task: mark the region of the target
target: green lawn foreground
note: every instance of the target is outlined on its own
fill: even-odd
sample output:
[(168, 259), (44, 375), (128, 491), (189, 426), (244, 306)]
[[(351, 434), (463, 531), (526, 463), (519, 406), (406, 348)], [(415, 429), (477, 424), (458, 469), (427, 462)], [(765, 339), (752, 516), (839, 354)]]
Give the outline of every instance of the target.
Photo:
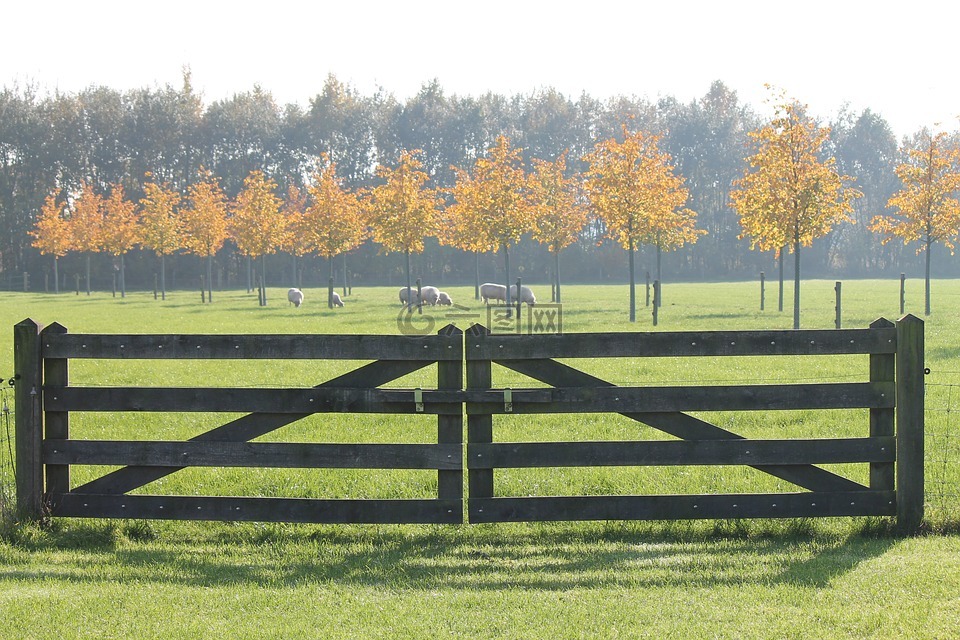
[[(888, 536), (886, 523), (870, 519), (656, 523), (587, 523), (439, 526), (367, 526), (91, 521), (57, 520), (48, 526), (7, 527), (0, 544), (0, 638), (419, 638), (428, 637), (581, 638), (643, 637), (792, 638), (874, 637), (951, 638), (960, 634), (960, 537), (949, 533), (903, 538)], [(175, 292), (163, 303), (146, 293), (132, 293), (124, 301), (99, 292), (91, 296), (0, 293), (0, 378), (12, 373), (12, 325), (28, 316), (44, 324), (57, 321), (73, 332), (396, 333), (398, 309), (395, 289), (356, 289), (344, 309), (331, 311), (319, 303), (324, 291), (308, 289), (304, 308), (289, 307), (281, 290), (270, 290), (270, 306), (261, 309), (245, 292), (216, 292), (214, 305), (200, 306), (199, 293)], [(926, 319), (928, 431), (927, 520), (937, 532), (956, 531), (960, 433), (950, 417), (960, 373), (960, 281), (935, 281), (932, 316)], [(659, 330), (782, 329), (791, 326), (792, 287), (787, 286), (785, 312), (776, 313), (776, 283), (767, 282), (766, 311), (760, 313), (758, 283), (665, 285)], [(687, 381), (844, 379), (848, 365), (823, 361), (786, 373), (776, 363), (738, 362), (604, 363), (597, 371), (613, 382), (651, 380), (673, 385)], [(92, 362), (72, 369), (71, 380), (107, 384), (183, 377), (239, 386), (312, 383), (336, 371), (271, 363), (223, 368), (194, 364), (179, 370), (138, 364), (121, 369)], [(626, 287), (565, 287), (564, 331), (652, 330), (641, 287), (637, 324), (627, 322)], [(659, 477), (649, 473), (586, 477), (532, 477), (548, 491), (634, 487), (665, 491), (748, 486), (757, 479), (722, 473), (689, 479), (678, 472)], [(864, 327), (879, 316), (895, 319), (899, 314), (898, 281), (844, 282), (844, 327)], [(567, 422), (546, 420), (531, 433), (506, 421), (503, 437), (547, 438), (557, 431), (572, 437), (628, 437), (628, 425), (579, 417)], [(790, 414), (772, 426), (761, 421), (736, 423), (752, 435), (805, 430), (865, 432), (863, 416), (828, 417), (816, 426)], [(833, 328), (833, 282), (804, 282), (803, 328)], [(352, 496), (430, 494), (431, 479), (418, 478), (402, 489), (352, 477), (323, 489)], [(432, 426), (412, 423), (366, 425), (347, 420), (345, 430), (367, 429), (361, 437), (383, 435), (429, 440)], [(316, 489), (283, 477), (255, 476), (243, 490), (310, 496)], [(131, 427), (118, 418), (77, 423), (80, 436), (118, 436)], [(178, 438), (201, 426), (147, 422), (137, 427)], [(909, 281), (907, 311), (922, 316), (922, 282)], [(481, 315), (469, 287), (455, 287), (453, 299)], [(198, 478), (226, 494), (235, 476), (229, 474)], [(497, 492), (522, 492), (530, 478), (505, 477)], [(169, 482), (164, 491), (189, 491), (194, 479)], [(549, 288), (533, 287), (541, 301), (549, 300)], [(423, 321), (440, 327), (447, 319), (438, 317)], [(291, 438), (310, 435), (306, 426)], [(416, 383), (430, 384), (428, 371)]]

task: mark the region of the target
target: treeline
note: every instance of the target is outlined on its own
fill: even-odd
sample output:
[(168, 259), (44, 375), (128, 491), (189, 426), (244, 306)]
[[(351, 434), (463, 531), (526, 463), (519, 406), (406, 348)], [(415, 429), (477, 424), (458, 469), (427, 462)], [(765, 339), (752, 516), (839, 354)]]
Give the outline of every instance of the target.
[[(660, 148), (669, 153), (690, 194), (687, 206), (697, 213), (697, 227), (707, 233), (696, 243), (664, 256), (664, 271), (670, 279), (751, 278), (774, 269), (774, 254), (751, 251), (728, 199), (733, 182), (742, 176), (751, 145), (748, 133), (762, 124), (760, 116), (719, 81), (702, 97), (686, 104), (668, 97), (653, 101), (629, 96), (600, 101), (585, 94), (573, 99), (548, 89), (528, 95), (448, 96), (437, 82), (424, 85), (419, 93), (403, 103), (384, 91), (365, 96), (331, 76), (307, 107), (277, 104), (263, 87), (206, 105), (185, 73), (183, 85), (123, 92), (96, 86), (76, 94), (41, 95), (31, 87), (5, 87), (0, 94), (0, 277), (10, 280), (30, 271), (37, 290), (37, 276), (52, 274), (52, 262), (32, 247), (30, 233), (52, 189), (66, 200), (83, 186), (122, 185), (129, 200), (141, 200), (147, 183), (164, 183), (185, 193), (207, 171), (217, 178), (227, 197), (236, 198), (250, 172), (261, 171), (285, 194), (291, 185), (303, 190), (324, 154), (333, 162), (346, 187), (359, 190), (376, 184), (376, 166), (395, 163), (402, 150), (421, 149), (424, 168), (436, 189), (450, 189), (456, 181), (455, 167), (469, 167), (503, 134), (521, 151), (529, 170), (535, 159), (555, 160), (565, 153), (571, 174), (586, 170), (582, 159), (601, 140), (622, 137), (623, 123), (662, 136)], [(824, 124), (833, 128), (825, 153), (836, 158), (838, 172), (854, 177), (863, 197), (855, 201), (854, 223), (839, 225), (809, 249), (805, 276), (873, 276), (923, 270), (914, 248), (895, 241), (885, 245), (866, 226), (901, 185), (894, 170), (901, 159), (896, 138), (884, 118), (868, 110), (859, 114), (840, 113)], [(564, 250), (564, 278), (571, 282), (625, 281), (627, 252), (592, 229), (585, 230), (582, 241)], [(415, 273), (439, 285), (474, 282), (475, 256), (427, 238), (424, 253), (413, 256)], [(404, 272), (403, 255), (386, 255), (376, 243), (368, 241), (347, 256), (346, 269), (354, 284), (401, 284)], [(546, 246), (526, 238), (510, 251), (515, 273), (532, 283), (549, 281), (551, 259)], [(242, 285), (247, 266), (230, 242), (215, 257), (218, 285)], [(151, 285), (158, 268), (155, 254), (137, 249), (126, 258), (127, 282), (132, 287)], [(198, 258), (186, 255), (166, 259), (171, 286), (195, 286)], [(328, 267), (320, 258), (302, 261), (304, 287), (326, 283)], [(480, 256), (483, 279), (502, 279), (502, 262), (493, 252)], [(276, 254), (273, 287), (293, 284), (286, 257)], [(80, 256), (70, 254), (61, 261), (60, 276), (65, 281), (83, 269)], [(94, 281), (105, 287), (115, 266), (105, 259), (94, 263)], [(640, 248), (637, 271), (653, 270), (653, 251)], [(956, 270), (941, 260), (942, 273)]]

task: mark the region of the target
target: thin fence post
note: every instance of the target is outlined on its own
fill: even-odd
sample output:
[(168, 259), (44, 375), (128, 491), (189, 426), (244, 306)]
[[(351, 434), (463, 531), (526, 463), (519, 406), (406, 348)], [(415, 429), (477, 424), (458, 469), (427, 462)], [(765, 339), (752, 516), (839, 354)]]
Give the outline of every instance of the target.
[(201, 303), (204, 304), (206, 303), (206, 294), (205, 279), (203, 275), (200, 276), (201, 296)]
[[(895, 371), (896, 355), (892, 354), (870, 354), (869, 359), (869, 379), (871, 383), (894, 383), (896, 379)], [(895, 414), (893, 408), (874, 408), (869, 410), (870, 432), (870, 437), (893, 437), (895, 433)], [(870, 463), (870, 488), (874, 490), (891, 491), (895, 490), (895, 465), (890, 462)], [(895, 324), (884, 318), (880, 318), (869, 325), (872, 330), (895, 328)]]
[(897, 446), (897, 527), (903, 532), (916, 532), (922, 523), (924, 510), (924, 322), (913, 315), (906, 315), (897, 322), (896, 384), (897, 392), (896, 438)]
[[(477, 501), (494, 496), (494, 481), (492, 468), (478, 469), (470, 467), (470, 444), (479, 443), (492, 443), (493, 437), (492, 415), (467, 413), (467, 423), (468, 445), (467, 451), (468, 461), (468, 509), (470, 521), (479, 521), (482, 508)], [(466, 358), (466, 390), (489, 390), (492, 385), (492, 361), (482, 360), (469, 354), (475, 353), (490, 332), (486, 327), (476, 324), (469, 328), (465, 336)]]
[(841, 329), (841, 312), (842, 308), (841, 301), (841, 291), (842, 283), (838, 280), (835, 284), (835, 329)]
[(522, 302), (521, 294), (522, 282), (522, 278), (518, 277), (516, 283), (516, 325), (518, 329), (522, 326), (521, 317), (521, 306)]
[(900, 311), (901, 317), (905, 312), (905, 274), (901, 272), (900, 277)]
[(650, 280), (650, 276), (649, 271), (646, 271), (645, 274), (646, 301), (646, 306), (649, 307), (651, 301)]
[(328, 308), (332, 309), (333, 307), (334, 278), (333, 276), (329, 276), (328, 283)]
[(153, 294), (154, 300), (158, 300), (158, 277), (156, 273), (154, 275), (154, 281)]
[(42, 386), (41, 345), (39, 337), (39, 325), (29, 318), (14, 326), (15, 406), (16, 477), (17, 512), (22, 518), (36, 520), (43, 516), (43, 475), (41, 453), (43, 424), (40, 410)]
[[(47, 504), (52, 512), (56, 509), (58, 496), (70, 491), (70, 466), (65, 464), (61, 465), (50, 464), (45, 466), (46, 488), (45, 496)], [(45, 439), (64, 440), (69, 439), (69, 412), (62, 412), (44, 411), (43, 430)], [(54, 386), (68, 386), (68, 360), (64, 358), (50, 359), (44, 358), (42, 362), (43, 366), (43, 378), (44, 384)], [(67, 329), (58, 323), (54, 323), (40, 331), (41, 345), (48, 336), (67, 334)]]
[(422, 289), (421, 278), (417, 278), (416, 282), (417, 290), (417, 303), (418, 313), (422, 314), (423, 310), (422, 309)]
[(765, 304), (765, 274), (761, 270), (760, 275), (760, 310), (764, 312)]
[(653, 309), (652, 313), (653, 319), (653, 326), (658, 326), (658, 310), (660, 306), (660, 284), (659, 280), (654, 280), (653, 285)]
[[(456, 359), (438, 361), (438, 389), (462, 391), (464, 382), (463, 367), (463, 331), (451, 324), (440, 330), (438, 335), (454, 338), (453, 355)], [(458, 521), (462, 522), (463, 479), (462, 460), (461, 455), (461, 468), (457, 470), (438, 470), (438, 499), (462, 501)], [(438, 444), (458, 444), (462, 451), (463, 435), (463, 414), (455, 415), (438, 415)]]
[(76, 295), (79, 296), (80, 288), (80, 276), (78, 272), (76, 275), (75, 273), (75, 287)]

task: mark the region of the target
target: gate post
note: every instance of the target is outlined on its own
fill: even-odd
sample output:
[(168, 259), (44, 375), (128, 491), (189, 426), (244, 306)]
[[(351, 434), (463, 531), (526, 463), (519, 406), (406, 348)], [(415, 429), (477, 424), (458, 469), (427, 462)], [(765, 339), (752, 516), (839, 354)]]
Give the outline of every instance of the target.
[[(70, 491), (70, 466), (66, 464), (49, 464), (44, 466), (46, 487), (44, 496), (45, 504), (53, 512), (57, 506), (58, 496)], [(43, 370), (42, 377), (44, 384), (52, 386), (68, 386), (68, 358), (46, 358), (42, 360)], [(62, 412), (44, 411), (43, 429), (45, 438), (52, 439), (65, 440), (69, 438), (69, 412)], [(67, 333), (67, 328), (56, 322), (43, 329), (40, 333), (41, 344), (50, 335), (63, 335)]]
[[(492, 443), (492, 414), (471, 414), (468, 409), (467, 417), (468, 435), (468, 512), (470, 521), (478, 521), (474, 516), (474, 499), (493, 498), (493, 469), (471, 469), (469, 462), (469, 444), (478, 443)], [(470, 354), (476, 353), (481, 340), (485, 339), (490, 333), (489, 329), (476, 323), (468, 329), (465, 339), (466, 365), (466, 390), (489, 390), (492, 384), (492, 362), (488, 360), (480, 360)]]
[[(463, 390), (463, 380), (462, 331), (454, 325), (448, 325), (439, 331), (438, 335), (457, 338), (458, 359), (438, 360), (438, 390)], [(462, 522), (463, 474), (461, 465), (461, 471), (452, 471), (442, 470), (438, 471), (438, 499), (445, 499), (462, 501), (458, 522)], [(438, 444), (459, 444), (462, 450), (463, 436), (463, 419), (462, 415), (438, 415)]]
[[(869, 355), (869, 378), (871, 382), (890, 383), (895, 383), (897, 379), (896, 372), (896, 354), (892, 353), (875, 354)], [(895, 421), (895, 408), (873, 408), (869, 410), (870, 432), (870, 437), (892, 437), (896, 436)], [(891, 462), (875, 462), (870, 464), (870, 487), (875, 490), (894, 491), (896, 486), (895, 481), (895, 464)], [(882, 317), (870, 324), (871, 329), (886, 330), (896, 327), (893, 323)]]
[(36, 520), (43, 515), (43, 483), (41, 453), (42, 431), (40, 404), (42, 386), (41, 345), (39, 337), (39, 325), (29, 318), (14, 326), (15, 402), (16, 476), (17, 512), (21, 518)]
[(924, 505), (924, 322), (913, 315), (906, 315), (897, 322), (896, 384), (897, 392), (896, 438), (897, 446), (897, 528), (909, 534), (918, 530), (923, 519)]

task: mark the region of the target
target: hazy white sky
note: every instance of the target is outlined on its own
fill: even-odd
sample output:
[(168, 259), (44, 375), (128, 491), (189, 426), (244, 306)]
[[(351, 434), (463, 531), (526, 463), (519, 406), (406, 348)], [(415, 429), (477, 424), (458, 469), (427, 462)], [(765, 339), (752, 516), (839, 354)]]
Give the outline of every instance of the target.
[(194, 84), (208, 104), (260, 85), (280, 103), (295, 102), (306, 106), (330, 73), (366, 94), (381, 86), (402, 100), (416, 93), (424, 83), (436, 78), (448, 94), (527, 94), (550, 86), (573, 98), (585, 92), (600, 99), (619, 94), (645, 97), (674, 96), (686, 102), (706, 93), (712, 81), (720, 79), (763, 114), (768, 82), (809, 106), (814, 114), (829, 119), (845, 104), (857, 113), (869, 107), (887, 119), (899, 137), (925, 126), (957, 129), (960, 112), (960, 85), (955, 68), (959, 7), (950, 2), (919, 0), (893, 3), (886, 0), (801, 0), (793, 3), (762, 0), (590, 0), (585, 2), (504, 0), (460, 1), (342, 0), (338, 2), (171, 0), (150, 3), (100, 0), (20, 0), (4, 5), (0, 84), (36, 84), (41, 90), (74, 92), (95, 84), (122, 90), (180, 83), (182, 67), (190, 67)]

